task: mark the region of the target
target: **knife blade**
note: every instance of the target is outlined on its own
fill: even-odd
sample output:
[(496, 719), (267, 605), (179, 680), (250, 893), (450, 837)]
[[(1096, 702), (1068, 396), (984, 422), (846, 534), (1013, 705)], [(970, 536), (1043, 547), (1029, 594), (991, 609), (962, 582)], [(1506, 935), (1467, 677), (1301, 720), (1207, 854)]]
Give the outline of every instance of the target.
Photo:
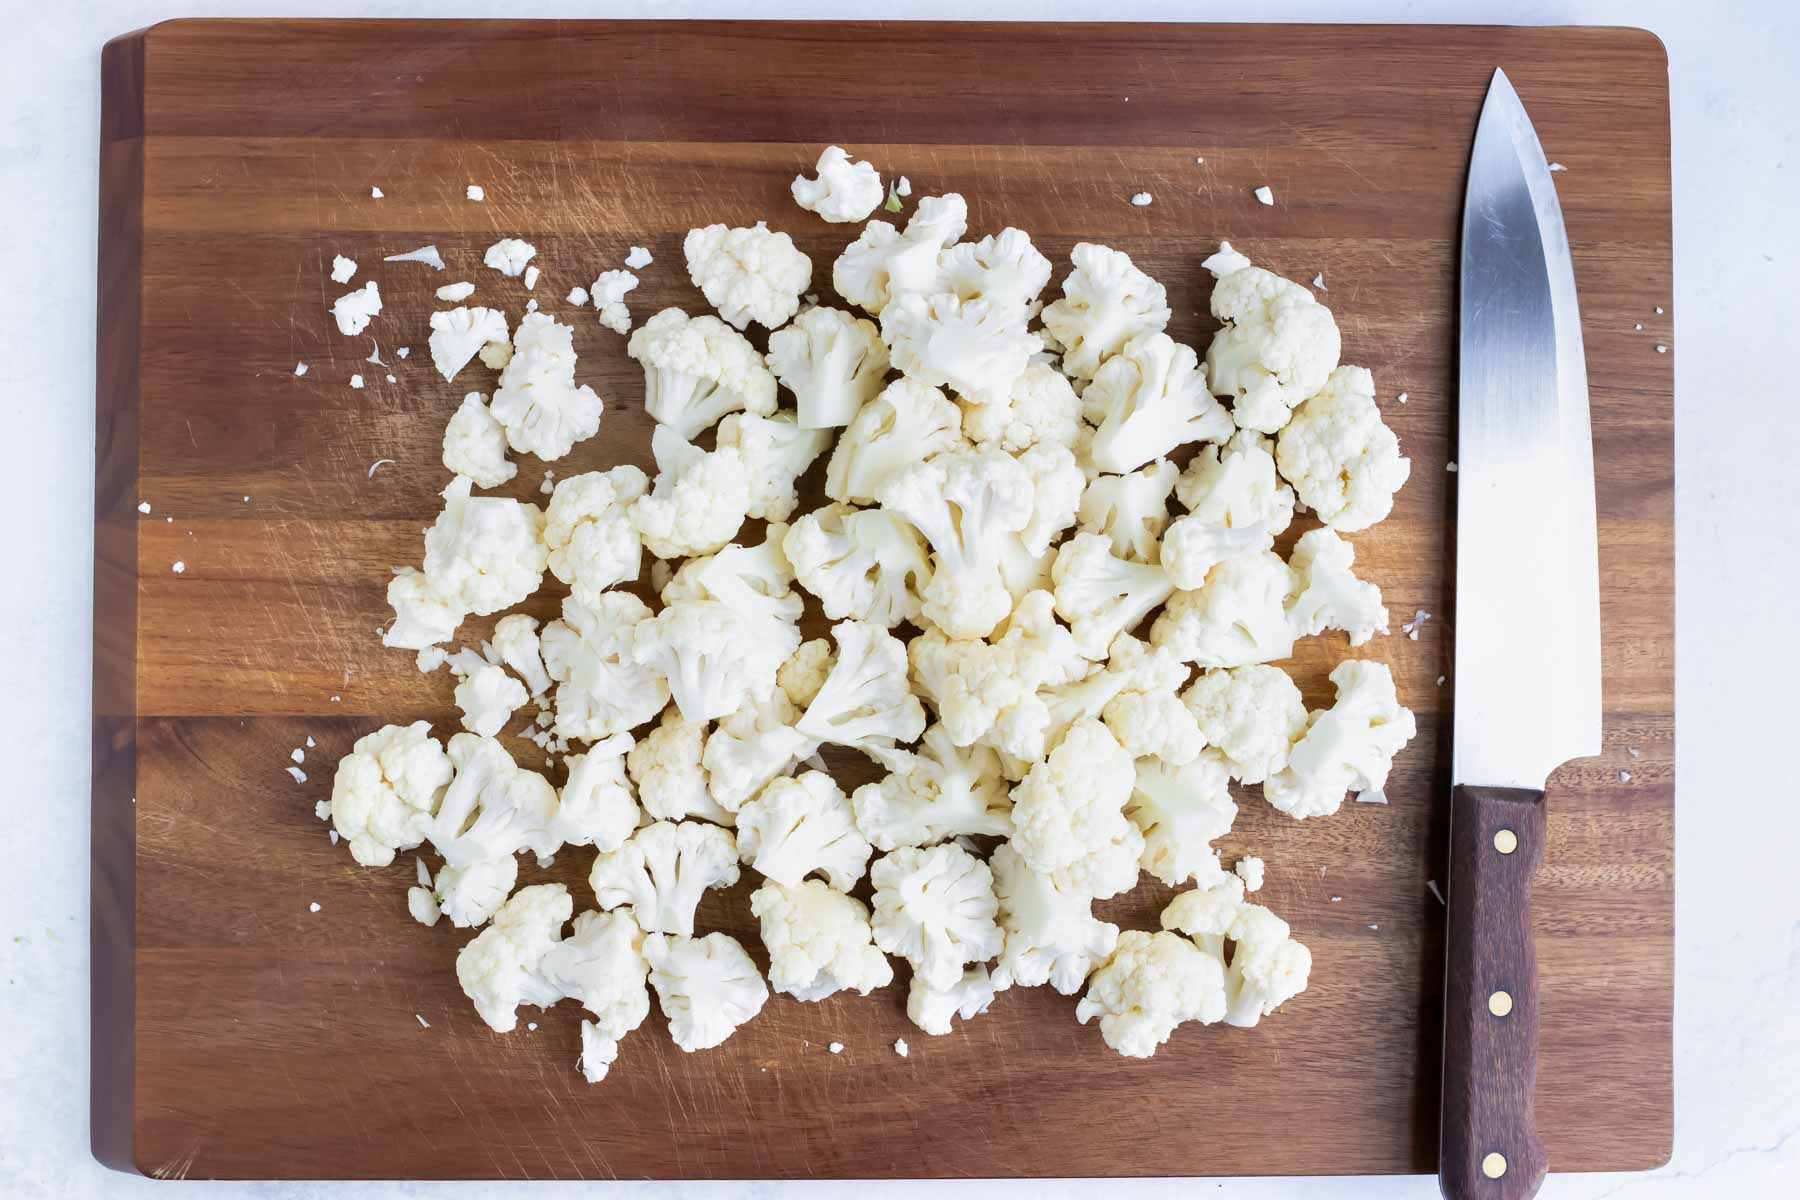
[(1532, 1113), (1537, 1047), (1537, 975), (1530, 917), (1530, 883), (1543, 854), (1547, 778), (1562, 762), (1599, 753), (1601, 728), (1599, 595), (1591, 431), (1573, 263), (1553, 180), (1534, 128), (1509, 78), (1495, 71), (1477, 127), (1465, 198), (1459, 283), (1460, 307), (1455, 638), (1451, 819), (1439, 1180), (1445, 1197), (1511, 1200), (1535, 1195), (1548, 1167)]

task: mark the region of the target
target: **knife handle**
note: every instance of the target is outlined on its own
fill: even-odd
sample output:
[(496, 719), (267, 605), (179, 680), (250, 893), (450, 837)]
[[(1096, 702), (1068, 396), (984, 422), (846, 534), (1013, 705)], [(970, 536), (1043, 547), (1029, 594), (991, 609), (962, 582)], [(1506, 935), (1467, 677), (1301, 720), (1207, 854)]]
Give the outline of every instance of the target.
[(1525, 1200), (1536, 1195), (1548, 1169), (1547, 1155), (1535, 1129), (1534, 1102), (1538, 1046), (1538, 986), (1530, 904), (1532, 880), (1543, 857), (1546, 828), (1543, 791), (1458, 785), (1452, 790), (1440, 1133), (1440, 1187), (1447, 1200)]

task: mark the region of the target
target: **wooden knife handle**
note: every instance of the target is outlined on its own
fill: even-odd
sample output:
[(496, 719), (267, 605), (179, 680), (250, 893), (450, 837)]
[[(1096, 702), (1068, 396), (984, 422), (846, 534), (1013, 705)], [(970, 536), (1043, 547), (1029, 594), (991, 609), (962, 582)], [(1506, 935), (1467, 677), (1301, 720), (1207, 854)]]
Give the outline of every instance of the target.
[(1445, 1002), (1440, 1125), (1440, 1187), (1447, 1200), (1525, 1200), (1536, 1195), (1547, 1171), (1547, 1155), (1536, 1133), (1533, 1105), (1538, 1049), (1538, 987), (1530, 905), (1532, 879), (1542, 859), (1546, 828), (1543, 791), (1460, 786), (1453, 789), (1450, 834)]

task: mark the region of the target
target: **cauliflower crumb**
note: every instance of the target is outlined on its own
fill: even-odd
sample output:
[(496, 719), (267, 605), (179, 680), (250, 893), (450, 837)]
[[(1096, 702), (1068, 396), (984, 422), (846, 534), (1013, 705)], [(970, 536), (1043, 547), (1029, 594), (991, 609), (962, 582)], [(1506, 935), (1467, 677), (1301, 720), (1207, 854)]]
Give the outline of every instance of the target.
[(842, 1053), (845, 1048), (843, 1043), (834, 1041), (829, 1044), (828, 1048), (829, 1052), (835, 1055)]
[(911, 195), (913, 190), (908, 177), (903, 175), (899, 179), (895, 187), (898, 195), (902, 197), (906, 197)]
[(315, 747), (315, 740), (310, 736), (308, 736), (305, 741), (305, 747), (310, 749)]
[(1658, 344), (1655, 348), (1657, 353), (1662, 354), (1666, 354), (1668, 350), (1667, 346), (1663, 344)]
[(1446, 462), (1446, 471), (1452, 473), (1456, 473), (1458, 469), (1458, 464), (1454, 461)]
[(1233, 871), (1243, 883), (1245, 892), (1254, 892), (1260, 890), (1264, 882), (1266, 864), (1262, 858), (1255, 856), (1247, 856), (1238, 860), (1234, 866)]
[(309, 904), (309, 912), (316, 913), (321, 911), (321, 905), (316, 901)]
[(308, 781), (308, 777), (305, 771), (296, 766), (289, 766), (284, 769), (294, 780), (298, 784), (303, 784)]
[(527, 267), (524, 273), (523, 278), (524, 285), (527, 290), (533, 290), (541, 274), (539, 266), (532, 265)]
[(396, 460), (388, 459), (379, 459), (372, 463), (367, 472), (367, 477), (373, 479), (380, 466), (394, 464)]
[(1311, 286), (1322, 291), (1327, 291), (1329, 290), (1324, 281), (1322, 273), (1317, 273), (1311, 282)]
[(419, 262), (439, 271), (444, 270), (446, 265), (436, 246), (432, 244), (401, 254), (386, 256), (383, 261), (392, 262)]
[(316, 818), (322, 821), (332, 821), (332, 806), (330, 800), (320, 800), (315, 803), (314, 812)]
[(384, 192), (377, 186), (373, 186), (371, 189), (371, 199), (379, 199), (384, 198)]
[(436, 289), (436, 297), (440, 300), (451, 303), (459, 303), (465, 300), (475, 292), (475, 286), (472, 282), (461, 281), (453, 284), (443, 286)]
[(1619, 778), (1621, 782), (1630, 782), (1632, 778), (1630, 771), (1621, 770), (1619, 773)]
[(538, 1028), (538, 1024), (535, 1022), (528, 1022), (526, 1027), (528, 1032), (535, 1032)]
[(577, 286), (570, 290), (566, 297), (566, 302), (579, 307), (585, 306), (588, 301), (589, 295), (585, 288)]
[(1150, 206), (1153, 202), (1153, 195), (1145, 190), (1134, 194), (1130, 197), (1130, 201), (1134, 206), (1143, 207)]
[(1442, 905), (1447, 907), (1447, 901), (1441, 890), (1436, 880), (1429, 880), (1426, 885), (1428, 889), (1433, 896)]
[(410, 347), (402, 346), (396, 350), (397, 357), (404, 359), (408, 357), (410, 352)]
[(1403, 390), (1397, 397), (1397, 402), (1400, 404), (1405, 404), (1408, 402), (1409, 394)]
[(1641, 758), (1641, 753), (1638, 749), (1633, 747), (1634, 748), (1627, 748), (1628, 755), (1633, 759), (1637, 759)]
[(149, 514), (152, 510), (151, 504), (147, 501), (143, 501), (138, 504), (137, 508), (140, 513)]
[(1431, 614), (1423, 610), (1415, 610), (1414, 617), (1400, 627), (1409, 640), (1417, 641), (1420, 630), (1426, 621), (1431, 620)]
[(415, 1013), (415, 1018), (422, 1028), (430, 1029), (430, 1025), (422, 1015)]
[(181, 574), (185, 572), (186, 566), (184, 561), (178, 560), (172, 564), (172, 571), (176, 574)]
[(302, 764), (305, 760), (305, 754), (303, 749), (297, 747), (290, 752), (290, 757), (293, 762)]
[(360, 390), (365, 387), (363, 376), (359, 373), (352, 375), (349, 382), (349, 386), (353, 389)]
[(468, 200), (476, 202), (481, 202), (485, 200), (485, 191), (482, 186), (474, 184), (467, 185), (466, 194)]
[(298, 378), (306, 375), (309, 369), (309, 365), (304, 362), (299, 362), (295, 365), (294, 374)]
[(1656, 306), (1654, 309), (1655, 314), (1659, 315), (1663, 315), (1665, 310), (1662, 306)]
[(1562, 172), (1568, 169), (1565, 165), (1559, 162), (1552, 162), (1548, 164), (1548, 169), (1553, 172)]
[(357, 270), (357, 262), (340, 254), (334, 256), (333, 264), (330, 273), (330, 277), (333, 282), (341, 284), (349, 282), (354, 276)]
[(1257, 200), (1265, 206), (1272, 206), (1274, 203), (1274, 198), (1272, 190), (1269, 186), (1264, 185), (1255, 189), (1254, 194)]
[(1437, 677), (1436, 686), (1441, 687), (1443, 686), (1446, 680), (1446, 676), (1441, 674)]
[(633, 270), (638, 270), (651, 264), (654, 260), (650, 251), (643, 247), (633, 245), (624, 260), (625, 266)]

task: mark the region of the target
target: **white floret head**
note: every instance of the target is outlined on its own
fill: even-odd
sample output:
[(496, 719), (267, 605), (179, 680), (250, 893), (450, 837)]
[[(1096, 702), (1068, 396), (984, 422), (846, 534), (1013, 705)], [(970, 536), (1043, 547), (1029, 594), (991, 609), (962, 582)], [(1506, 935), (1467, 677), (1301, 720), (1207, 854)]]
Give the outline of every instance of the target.
[(830, 498), (845, 503), (872, 504), (883, 485), (900, 470), (940, 453), (966, 446), (961, 431), (962, 411), (938, 389), (904, 377), (890, 384), (859, 410), (839, 439), (828, 464), (825, 491)]
[(1253, 556), (1229, 559), (1211, 568), (1201, 589), (1175, 591), (1151, 626), (1150, 642), (1183, 660), (1204, 667), (1232, 667), (1282, 660), (1292, 655), (1294, 638), (1284, 605), (1292, 586), (1292, 573), (1278, 555), (1267, 551)]
[(752, 504), (751, 481), (741, 452), (734, 446), (719, 447), (710, 452), (699, 449), (660, 423), (652, 432), (652, 451), (659, 469), (651, 492), (633, 502), (629, 513), (645, 547), (657, 558), (675, 559), (713, 553), (731, 541), (741, 527)]
[(1091, 897), (1081, 890), (1058, 886), (1052, 878), (1032, 870), (1010, 844), (1002, 844), (991, 858), (1000, 923), (1005, 932), (1005, 946), (992, 974), (996, 989), (1050, 985), (1066, 996), (1079, 991), (1088, 975), (1114, 952), (1119, 934), (1118, 926), (1093, 917)]
[(884, 221), (870, 220), (857, 240), (848, 246), (833, 265), (833, 286), (842, 297), (879, 317), (893, 297), (910, 293), (935, 293), (945, 289), (940, 259), (942, 251), (961, 238), (967, 227), (967, 204), (959, 193), (921, 198), (903, 233)]
[(815, 213), (828, 222), (843, 223), (866, 220), (882, 202), (884, 194), (876, 167), (865, 161), (853, 161), (844, 149), (834, 145), (821, 152), (815, 167), (816, 178), (809, 179), (802, 175), (794, 177), (790, 190), (795, 201), (801, 208)]
[(1165, 884), (1174, 888), (1191, 880), (1199, 887), (1209, 887), (1225, 875), (1212, 841), (1230, 832), (1238, 810), (1230, 795), (1227, 770), (1216, 755), (1202, 754), (1180, 767), (1152, 759), (1139, 760), (1127, 815), (1143, 834), (1142, 868)]
[(1091, 976), (1087, 993), (1075, 1010), (1082, 1025), (1097, 1017), (1105, 1043), (1126, 1057), (1150, 1058), (1184, 1021), (1215, 1022), (1225, 1016), (1226, 1004), (1223, 963), (1184, 938), (1170, 932), (1147, 933), (1134, 930), (1121, 933), (1113, 956)]
[(696, 910), (705, 890), (732, 886), (740, 875), (736, 840), (730, 829), (699, 821), (659, 822), (640, 828), (620, 849), (597, 855), (588, 879), (601, 908), (609, 911), (630, 904), (639, 924), (648, 932), (692, 935)]
[(873, 927), (876, 944), (888, 953), (904, 957), (912, 964), (915, 978), (931, 989), (949, 990), (961, 979), (966, 965), (988, 961), (1000, 952), (1005, 936), (995, 920), (997, 909), (991, 871), (985, 863), (952, 843), (926, 848), (899, 848), (877, 860), (870, 871), (875, 890)]
[(907, 645), (877, 623), (851, 620), (838, 623), (832, 630), (837, 649), (834, 663), (822, 686), (795, 727), (808, 738), (861, 750), (871, 754), (916, 740), (925, 727), (923, 707), (909, 686)]
[(873, 941), (870, 911), (864, 903), (815, 878), (791, 887), (773, 881), (765, 882), (751, 897), (751, 912), (759, 921), (762, 939), (770, 957), (769, 983), (776, 992), (789, 994), (802, 1001), (817, 1001), (843, 990), (866, 994), (893, 981), (892, 966)]
[(1205, 671), (1182, 696), (1211, 748), (1217, 751), (1232, 778), (1244, 783), (1259, 783), (1286, 767), (1292, 746), (1306, 731), (1308, 716), (1298, 688), (1285, 670), (1269, 665), (1250, 665), (1229, 669)]
[(508, 342), (510, 335), (504, 312), (479, 306), (443, 310), (432, 313), (429, 319), (430, 332), (428, 346), (435, 367), (445, 380), (452, 380), (487, 344)]
[(838, 309), (817, 306), (801, 312), (789, 325), (770, 334), (767, 364), (776, 379), (796, 396), (798, 426), (807, 430), (838, 428), (849, 424), (861, 407), (881, 391), (889, 363), (888, 350), (875, 323)]
[(630, 335), (627, 353), (643, 367), (645, 378), (645, 409), (653, 418), (689, 441), (729, 413), (743, 411), (766, 415), (775, 411), (777, 392), (775, 378), (764, 364), (762, 356), (738, 330), (710, 315), (691, 317), (676, 308), (663, 309)]
[(1137, 335), (1101, 366), (1081, 394), (1084, 417), (1097, 428), (1088, 451), (1089, 462), (1103, 472), (1126, 473), (1165, 457), (1182, 446), (1199, 441), (1222, 442), (1234, 432), (1232, 418), (1211, 395), (1195, 352), (1159, 331)]
[(940, 1036), (951, 1033), (953, 1018), (968, 1020), (986, 1011), (995, 997), (996, 988), (986, 967), (978, 965), (967, 968), (949, 987), (935, 987), (916, 972), (910, 984), (906, 1009), (909, 1020), (928, 1034)]
[(1282, 475), (1292, 484), (1300, 502), (1314, 511), (1325, 525), (1344, 533), (1361, 531), (1384, 519), (1392, 510), (1393, 498), (1410, 476), (1411, 461), (1400, 454), (1397, 437), (1384, 422), (1375, 401), (1373, 380), (1365, 368), (1343, 367), (1333, 372), (1326, 386), (1300, 406), (1277, 441), (1276, 459)]
[(690, 230), (684, 241), (684, 252), (690, 277), (724, 321), (740, 331), (753, 321), (773, 330), (783, 325), (799, 310), (800, 298), (811, 282), (812, 261), (794, 245), (788, 234), (771, 230), (761, 222), (749, 228), (732, 228), (719, 224)]
[(1321, 389), (1338, 363), (1341, 339), (1332, 313), (1307, 288), (1260, 268), (1249, 267), (1231, 272), (1215, 284), (1211, 301), (1212, 315), (1224, 323), (1207, 350), (1207, 373), (1213, 393), (1231, 400), (1237, 426), (1272, 434), (1282, 428), (1297, 405)]
[(461, 405), (446, 427), (442, 447), (442, 464), (455, 475), (469, 476), (480, 488), (495, 488), (515, 477), (517, 466), (507, 459), (507, 443), (505, 430), (489, 411), (484, 394), (472, 392), (466, 395)]
[(736, 449), (742, 458), (749, 484), (748, 516), (773, 522), (786, 522), (798, 506), (797, 480), (831, 444), (831, 431), (801, 429), (792, 413), (781, 412), (766, 416), (750, 413), (733, 413), (724, 418), (717, 430), (717, 446)]
[(520, 603), (539, 588), (548, 558), (541, 537), (545, 514), (535, 506), (502, 497), (471, 497), (472, 479), (458, 475), (443, 491), (445, 506), (425, 536), (424, 572), (427, 589), (437, 598), (480, 616), (490, 614)]
[(676, 822), (693, 816), (719, 824), (730, 824), (733, 816), (712, 797), (709, 780), (702, 761), (706, 722), (687, 720), (676, 705), (668, 707), (655, 727), (631, 747), (625, 759), (628, 772), (644, 810), (654, 819)]
[(1108, 535), (1118, 556), (1139, 563), (1157, 563), (1160, 557), (1160, 539), (1169, 522), (1168, 501), (1179, 475), (1176, 466), (1164, 459), (1125, 475), (1103, 474), (1089, 481), (1077, 514), (1082, 531)]
[(917, 622), (932, 570), (924, 537), (906, 520), (878, 509), (856, 509), (849, 505), (833, 503), (802, 516), (788, 531), (782, 545), (801, 586), (818, 598), (828, 619), (869, 621), (891, 629), (902, 622)]
[(717, 1046), (760, 1011), (769, 995), (767, 986), (742, 944), (725, 934), (714, 932), (701, 937), (655, 933), (645, 938), (644, 955), (650, 966), (650, 980), (669, 1024), (672, 1038), (683, 1051), (692, 1052)]
[(595, 741), (628, 731), (654, 718), (670, 700), (668, 681), (656, 668), (639, 663), (634, 656), (638, 628), (650, 619), (650, 609), (631, 593), (611, 591), (601, 594), (594, 605), (585, 605), (572, 596), (564, 599), (561, 618), (546, 625), (539, 639), (547, 672), (558, 683), (555, 693), (555, 730), (560, 737)]
[(626, 463), (603, 472), (597, 471), (566, 477), (556, 482), (547, 511), (543, 535), (549, 569), (558, 579), (570, 585), (572, 594), (582, 603), (592, 605), (604, 591), (617, 584), (637, 581), (641, 567), (642, 549), (640, 538), (630, 519), (630, 506), (648, 491), (648, 479), (638, 467)]
[(1313, 529), (1300, 537), (1288, 562), (1295, 578), (1286, 609), (1296, 638), (1317, 635), (1330, 628), (1346, 632), (1351, 646), (1364, 645), (1377, 633), (1388, 633), (1388, 616), (1378, 585), (1357, 578), (1352, 570), (1355, 555), (1353, 547), (1330, 528)]
[(929, 385), (949, 387), (976, 405), (1005, 403), (1032, 356), (1042, 349), (1042, 340), (1027, 330), (1025, 315), (981, 299), (962, 300), (953, 293), (906, 292), (892, 299), (881, 313), (881, 332), (894, 366), (910, 378)]
[(793, 888), (814, 872), (822, 874), (833, 888), (848, 893), (863, 876), (872, 848), (855, 825), (849, 800), (828, 773), (807, 770), (798, 776), (772, 780), (755, 798), (745, 803), (737, 814), (737, 838), (741, 859), (767, 878)]
[(419, 721), (406, 726), (388, 725), (357, 740), (349, 754), (339, 761), (334, 778), (331, 801), (331, 817), (335, 831), (348, 842), (355, 861), (366, 866), (387, 866), (397, 850), (416, 848), (424, 839), (444, 790), (454, 771), (442, 745), (431, 736), (429, 722)]
[(1164, 287), (1138, 269), (1127, 254), (1101, 245), (1080, 242), (1070, 252), (1074, 269), (1063, 283), (1063, 297), (1043, 309), (1044, 324), (1064, 350), (1061, 369), (1075, 379), (1092, 379), (1106, 359), (1120, 352), (1128, 342), (1139, 335), (1163, 330), (1171, 315)]
[(1052, 878), (1058, 885), (1106, 899), (1136, 885), (1144, 839), (1123, 813), (1135, 780), (1134, 763), (1101, 722), (1088, 719), (1076, 722), (1044, 760), (1033, 765), (1023, 782), (1014, 789), (1012, 845), (1030, 868)]
[(512, 353), (504, 365), (489, 409), (506, 430), (509, 444), (515, 451), (532, 454), (548, 462), (567, 455), (576, 442), (593, 437), (599, 428), (604, 404), (590, 386), (575, 384), (576, 355), (573, 348), (573, 329), (540, 312), (526, 313), (513, 335)]
[(1399, 704), (1390, 668), (1379, 662), (1349, 660), (1339, 664), (1329, 676), (1338, 693), (1331, 709), (1312, 712), (1306, 732), (1293, 746), (1287, 766), (1264, 781), (1264, 794), (1272, 806), (1298, 819), (1336, 812), (1348, 791), (1380, 790), (1385, 784), (1394, 756), (1417, 732), (1413, 713)]

